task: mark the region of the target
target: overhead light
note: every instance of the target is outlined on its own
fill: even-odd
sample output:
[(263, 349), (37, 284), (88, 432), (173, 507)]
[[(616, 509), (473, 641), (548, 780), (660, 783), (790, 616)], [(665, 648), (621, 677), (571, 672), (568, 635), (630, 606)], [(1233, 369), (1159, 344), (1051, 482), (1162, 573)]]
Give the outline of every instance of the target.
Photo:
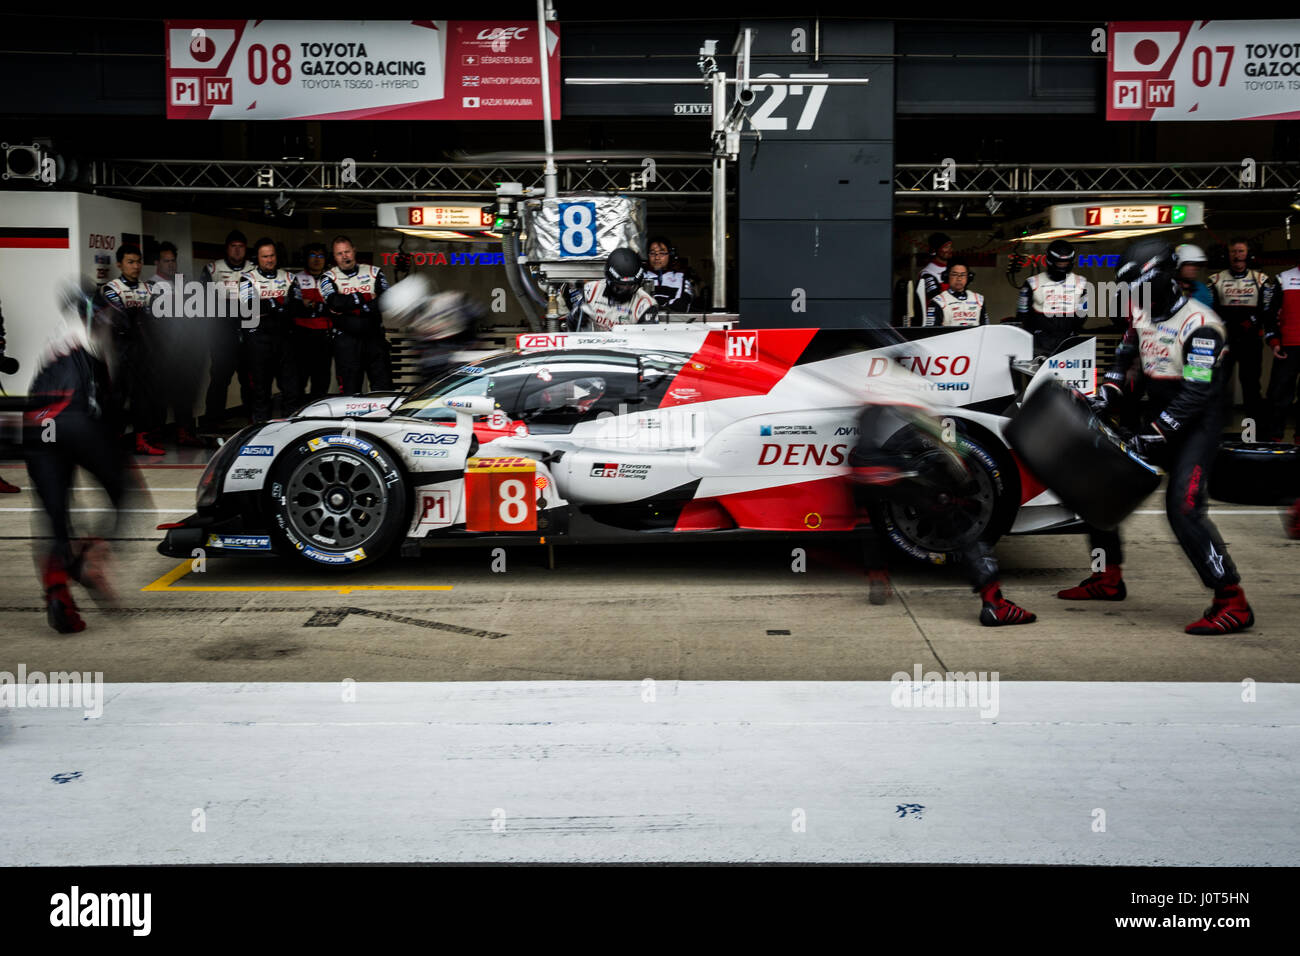
[(285, 217), (289, 217), (293, 215), (295, 208), (295, 204), (294, 200), (286, 196), (284, 192), (281, 192), (275, 201), (275, 209), (277, 214)]
[(43, 148), (38, 144), (24, 145), (0, 143), (0, 149), (4, 150), (4, 164), (3, 180), (19, 179), (40, 180), (42, 176), (46, 154)]
[(1159, 227), (1151, 227), (1127, 229), (1113, 229), (1099, 230), (1078, 236), (1075, 241), (1102, 241), (1114, 239), (1124, 239), (1141, 237), (1161, 232), (1181, 228), (1177, 226), (1163, 226)]
[(1080, 236), (1084, 234), (1084, 230), (1071, 230), (1059, 229), (1015, 237), (1010, 241), (1019, 242), (1030, 242), (1045, 241), (1053, 239)]
[(1297, 211), (1300, 211), (1300, 192), (1298, 192), (1293, 198), (1290, 203), (1290, 208)]

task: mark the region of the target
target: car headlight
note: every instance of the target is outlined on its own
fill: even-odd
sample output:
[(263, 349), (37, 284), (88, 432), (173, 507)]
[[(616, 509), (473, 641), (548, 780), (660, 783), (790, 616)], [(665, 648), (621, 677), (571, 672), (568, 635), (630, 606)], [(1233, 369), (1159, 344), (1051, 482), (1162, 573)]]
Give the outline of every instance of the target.
[(209, 507), (215, 504), (223, 486), (225, 477), (230, 466), (238, 455), (240, 448), (257, 428), (251, 425), (237, 433), (220, 447), (210, 460), (202, 475), (198, 487), (196, 501), (197, 508)]

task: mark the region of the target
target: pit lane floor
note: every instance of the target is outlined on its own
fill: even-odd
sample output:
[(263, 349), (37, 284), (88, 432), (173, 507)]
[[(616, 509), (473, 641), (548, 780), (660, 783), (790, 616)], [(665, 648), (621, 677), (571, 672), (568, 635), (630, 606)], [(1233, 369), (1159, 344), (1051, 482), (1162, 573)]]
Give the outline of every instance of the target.
[[(509, 549), (506, 573), (493, 573), (487, 549), (436, 552), (339, 577), (281, 559), (211, 560), (201, 575), (155, 552), (156, 524), (189, 511), (196, 470), (145, 468), (150, 498), (134, 501), (117, 535), (119, 606), (103, 610), (83, 599), (88, 630), (63, 637), (46, 628), (33, 569), (31, 492), (0, 498), (0, 672), (102, 671), (105, 680), (102, 718), (68, 707), (0, 707), (0, 857), (13, 864), (484, 860), (804, 860), (1271, 865), (1300, 863), (1300, 773), (1292, 756), (1300, 739), (1297, 553), (1272, 510), (1215, 506), (1215, 517), (1242, 571), (1260, 623), (1246, 636), (1194, 639), (1180, 629), (1207, 601), (1166, 526), (1156, 495), (1126, 525), (1128, 602), (1068, 605), (1051, 594), (1085, 576), (1086, 544), (1081, 536), (1008, 538), (999, 546), (1008, 593), (1041, 615), (1030, 627), (982, 629), (971, 592), (954, 571), (900, 567), (890, 604), (869, 606), (854, 551), (807, 544), (807, 572), (791, 571), (793, 543), (762, 547), (557, 548), (555, 571), (541, 549)], [(921, 671), (999, 672), (997, 709), (897, 707), (891, 675)], [(98, 493), (84, 491), (75, 507), (102, 508)]]
[[(106, 681), (269, 681), (642, 680), (884, 680), (911, 668), (998, 671), (1004, 680), (1300, 681), (1300, 543), (1286, 539), (1274, 509), (1214, 504), (1212, 513), (1241, 572), (1258, 621), (1246, 635), (1197, 638), (1181, 631), (1209, 602), (1163, 518), (1163, 501), (1157, 493), (1125, 524), (1127, 601), (1059, 602), (1053, 593), (1087, 576), (1087, 539), (1078, 535), (1007, 537), (998, 546), (1007, 594), (1040, 616), (1033, 625), (994, 629), (977, 624), (978, 603), (958, 571), (898, 564), (890, 603), (870, 606), (855, 549), (808, 539), (768, 545), (557, 547), (552, 571), (544, 547), (507, 548), (504, 573), (495, 573), (490, 549), (436, 550), (351, 573), (334, 574), (285, 558), (213, 558), (201, 574), (156, 553), (157, 524), (190, 512), (197, 470), (180, 467), (140, 469), (150, 496), (135, 500), (116, 536), (118, 606), (100, 607), (74, 584), (88, 627), (78, 635), (57, 635), (46, 624), (32, 558), (35, 501), (22, 470), (0, 470), (25, 491), (0, 497), (0, 566), (5, 582), (0, 605), (0, 669), (103, 671)], [(101, 494), (76, 491), (76, 520), (103, 520)], [(806, 549), (806, 572), (792, 571), (794, 547)]]

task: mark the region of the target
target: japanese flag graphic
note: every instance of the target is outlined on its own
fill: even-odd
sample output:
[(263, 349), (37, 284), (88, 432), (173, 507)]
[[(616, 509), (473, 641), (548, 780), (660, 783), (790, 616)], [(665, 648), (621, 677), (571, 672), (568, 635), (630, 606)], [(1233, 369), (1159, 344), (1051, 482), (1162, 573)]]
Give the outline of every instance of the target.
[(1115, 32), (1112, 39), (1113, 65), (1111, 70), (1115, 73), (1132, 73), (1163, 72), (1178, 47), (1182, 34), (1177, 31), (1144, 31)]
[(177, 70), (216, 69), (220, 64), (236, 39), (236, 31), (232, 29), (216, 29), (195, 27), (191, 29), (183, 28), (173, 28), (168, 31), (168, 52), (170, 69)]

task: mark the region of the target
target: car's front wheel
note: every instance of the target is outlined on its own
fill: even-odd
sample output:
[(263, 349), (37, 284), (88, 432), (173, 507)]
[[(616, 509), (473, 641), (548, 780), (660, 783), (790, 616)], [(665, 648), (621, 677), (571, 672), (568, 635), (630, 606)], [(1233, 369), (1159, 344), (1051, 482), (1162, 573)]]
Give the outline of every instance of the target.
[(937, 439), (927, 435), (920, 440), (933, 446), (928, 451), (917, 449), (915, 436), (898, 436), (883, 445), (886, 453), (897, 452), (902, 442), (908, 442), (911, 452), (923, 455), (942, 455), (966, 473), (954, 483), (955, 493), (942, 500), (931, 497), (879, 500), (871, 507), (871, 515), (877, 534), (914, 559), (933, 564), (959, 563), (972, 541), (981, 540), (991, 544), (1010, 529), (1019, 503), (1019, 478), (1010, 455), (984, 436), (967, 430), (963, 422), (948, 449), (938, 448)]
[(267, 486), (267, 506), (271, 526), (281, 548), (315, 564), (330, 567), (356, 567), (378, 561), (397, 543), (405, 528), (408, 492), (406, 480), (399, 465), (385, 447), (370, 436), (332, 431), (305, 436), (275, 459)]

